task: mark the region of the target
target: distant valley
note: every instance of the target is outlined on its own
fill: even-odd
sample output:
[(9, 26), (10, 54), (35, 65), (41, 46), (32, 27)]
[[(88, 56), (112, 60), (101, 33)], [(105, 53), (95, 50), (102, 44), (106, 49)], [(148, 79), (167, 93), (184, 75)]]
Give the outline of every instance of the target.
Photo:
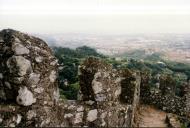
[(74, 49), (78, 47), (86, 45), (87, 46), (94, 48), (100, 53), (114, 57), (122, 57), (128, 54), (132, 53), (136, 51), (144, 51), (145, 56), (146, 55), (150, 55), (154, 53), (158, 53), (162, 54), (163, 58), (166, 59), (174, 61), (181, 62), (190, 63), (190, 38), (189, 34), (151, 34), (147, 35), (143, 34), (139, 34), (131, 35), (133, 34), (123, 35), (106, 35), (84, 34), (54, 34), (50, 35), (46, 34), (40, 34), (38, 36), (46, 41), (51, 46), (57, 46), (73, 48)]

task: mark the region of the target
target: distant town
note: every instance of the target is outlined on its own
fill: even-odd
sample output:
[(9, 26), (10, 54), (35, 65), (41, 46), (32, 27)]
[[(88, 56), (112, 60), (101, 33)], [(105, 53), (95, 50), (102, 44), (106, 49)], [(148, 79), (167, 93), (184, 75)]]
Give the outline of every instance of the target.
[(155, 53), (159, 53), (163, 55), (163, 58), (168, 59), (174, 61), (181, 62), (190, 63), (190, 38), (189, 34), (142, 34), (114, 35), (106, 35), (84, 34), (54, 34), (50, 35), (44, 34), (38, 34), (38, 36), (45, 40), (50, 46), (57, 46), (73, 48), (86, 45), (96, 49), (99, 53), (106, 55), (117, 57), (121, 57), (126, 54), (138, 50), (144, 51), (145, 54), (149, 55)]

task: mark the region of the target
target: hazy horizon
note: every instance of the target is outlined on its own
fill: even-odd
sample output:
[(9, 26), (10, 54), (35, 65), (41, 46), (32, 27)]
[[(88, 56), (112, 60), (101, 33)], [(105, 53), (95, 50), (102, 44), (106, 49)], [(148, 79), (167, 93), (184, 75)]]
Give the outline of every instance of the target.
[(92, 1), (86, 0), (55, 0), (57, 1), (49, 0), (0, 0), (0, 29), (10, 28), (30, 33), (52, 34), (59, 33), (82, 33), (89, 34), (118, 34), (161, 33), (190, 33), (190, 1), (188, 0), (145, 0), (96, 0)]

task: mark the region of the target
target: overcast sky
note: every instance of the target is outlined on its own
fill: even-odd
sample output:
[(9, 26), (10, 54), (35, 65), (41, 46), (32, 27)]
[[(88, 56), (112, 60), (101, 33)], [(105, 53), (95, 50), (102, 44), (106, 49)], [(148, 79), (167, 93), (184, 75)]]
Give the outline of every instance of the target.
[(45, 33), (87, 33), (110, 34), (140, 33), (190, 33), (190, 0), (0, 0), (0, 29), (11, 28), (26, 32)]

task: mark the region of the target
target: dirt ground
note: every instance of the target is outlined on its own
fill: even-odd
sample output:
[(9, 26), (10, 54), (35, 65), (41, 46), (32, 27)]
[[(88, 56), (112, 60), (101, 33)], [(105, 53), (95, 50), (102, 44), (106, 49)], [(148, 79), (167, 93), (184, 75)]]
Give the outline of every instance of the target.
[(136, 121), (136, 125), (139, 127), (167, 127), (167, 123), (165, 121), (166, 117), (166, 113), (151, 106), (141, 106), (141, 109), (140, 107), (139, 111)]

